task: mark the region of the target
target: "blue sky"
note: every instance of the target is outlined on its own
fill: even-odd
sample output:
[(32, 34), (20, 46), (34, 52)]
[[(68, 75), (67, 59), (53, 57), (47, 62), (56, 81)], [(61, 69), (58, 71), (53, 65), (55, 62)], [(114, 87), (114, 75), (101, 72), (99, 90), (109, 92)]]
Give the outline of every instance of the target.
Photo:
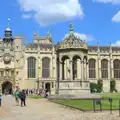
[(88, 45), (97, 45), (97, 41), (101, 45), (108, 45), (111, 41), (113, 45), (117, 45), (120, 46), (120, 0), (66, 0), (43, 0), (30, 0), (0, 0), (0, 37), (3, 37), (4, 31), (7, 26), (7, 19), (11, 17), (10, 25), (11, 23), (11, 28), (14, 36), (16, 35), (20, 35), (26, 38), (26, 42), (29, 43), (29, 42), (33, 42), (33, 32), (35, 28), (36, 30), (38, 35), (41, 36), (45, 36), (49, 30), (51, 31), (54, 42), (55, 44), (59, 41), (63, 40), (64, 36), (69, 32), (69, 26), (70, 22), (72, 22), (74, 27), (74, 31), (79, 34), (80, 38), (87, 41)]

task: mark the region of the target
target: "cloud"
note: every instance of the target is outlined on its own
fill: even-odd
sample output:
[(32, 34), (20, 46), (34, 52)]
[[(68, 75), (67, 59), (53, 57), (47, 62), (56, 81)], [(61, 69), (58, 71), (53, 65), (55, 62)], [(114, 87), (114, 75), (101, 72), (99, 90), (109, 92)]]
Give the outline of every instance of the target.
[(32, 17), (32, 15), (30, 14), (24, 14), (21, 16), (25, 19), (28, 19)]
[(74, 34), (77, 36), (82, 40), (84, 40), (88, 42), (88, 41), (92, 41), (95, 40), (93, 36), (91, 35), (84, 34), (76, 33)]
[(119, 4), (120, 4), (120, 0), (92, 0), (96, 2), (106, 3)]
[[(78, 33), (76, 32), (74, 32), (74, 35), (78, 37), (82, 40), (84, 41), (85, 39), (86, 42), (93, 41), (96, 39), (91, 35)], [(65, 37), (66, 38), (69, 34), (66, 34)]]
[(113, 46), (120, 46), (120, 40), (116, 41), (116, 42), (111, 45)]
[(79, 4), (79, 0), (18, 0), (19, 6), (20, 4), (20, 8), (24, 13), (25, 14), (24, 18), (28, 18), (27, 15), (28, 13), (29, 15), (31, 11), (31, 13), (36, 20), (41, 26), (45, 26), (56, 23), (61, 22), (68, 21), (72, 20), (76, 18), (83, 19), (84, 15), (83, 10), (80, 3)]
[(119, 11), (113, 16), (112, 21), (115, 22), (120, 23), (120, 11)]

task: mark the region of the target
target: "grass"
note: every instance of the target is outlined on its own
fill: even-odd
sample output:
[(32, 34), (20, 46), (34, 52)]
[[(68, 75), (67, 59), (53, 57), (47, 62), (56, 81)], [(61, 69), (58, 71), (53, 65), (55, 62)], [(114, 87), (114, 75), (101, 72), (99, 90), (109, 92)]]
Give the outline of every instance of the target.
[(32, 95), (27, 97), (34, 99), (40, 99), (45, 97), (41, 96)]
[[(52, 100), (53, 102), (67, 106), (81, 110), (86, 111), (93, 111), (94, 110), (93, 107), (93, 100)], [(120, 97), (120, 93), (109, 93), (105, 94), (101, 94), (103, 95), (105, 99), (101, 100), (102, 105), (102, 109), (105, 110), (109, 110), (110, 109), (110, 105), (109, 98), (112, 98), (113, 99), (112, 104), (112, 109), (119, 109), (119, 103)], [(100, 105), (96, 105), (96, 110), (99, 110), (100, 109)]]

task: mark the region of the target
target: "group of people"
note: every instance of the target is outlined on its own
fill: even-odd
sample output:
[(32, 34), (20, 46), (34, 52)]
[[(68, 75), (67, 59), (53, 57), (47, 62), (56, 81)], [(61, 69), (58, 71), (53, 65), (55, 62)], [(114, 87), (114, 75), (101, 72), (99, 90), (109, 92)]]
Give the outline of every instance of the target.
[(49, 95), (51, 93), (46, 89), (29, 89), (31, 90), (26, 89), (25, 91), (26, 95), (37, 95), (44, 96), (45, 97)]
[(26, 95), (25, 90), (19, 91), (19, 89), (18, 89), (14, 92), (13, 96), (15, 97), (16, 105), (19, 106), (19, 99), (21, 102), (21, 104), (20, 104), (22, 108), (23, 105), (26, 106)]

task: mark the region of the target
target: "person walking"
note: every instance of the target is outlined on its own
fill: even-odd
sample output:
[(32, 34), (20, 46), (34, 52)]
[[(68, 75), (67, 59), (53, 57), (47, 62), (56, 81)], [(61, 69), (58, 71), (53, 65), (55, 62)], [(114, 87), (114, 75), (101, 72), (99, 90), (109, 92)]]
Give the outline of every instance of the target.
[(26, 95), (25, 90), (22, 90), (22, 93), (21, 91), (19, 97), (21, 101), (21, 108), (23, 105), (23, 103), (25, 107), (26, 105)]
[(19, 95), (20, 93), (18, 89), (14, 92), (13, 96), (14, 95), (17, 107), (18, 105), (19, 107)]

